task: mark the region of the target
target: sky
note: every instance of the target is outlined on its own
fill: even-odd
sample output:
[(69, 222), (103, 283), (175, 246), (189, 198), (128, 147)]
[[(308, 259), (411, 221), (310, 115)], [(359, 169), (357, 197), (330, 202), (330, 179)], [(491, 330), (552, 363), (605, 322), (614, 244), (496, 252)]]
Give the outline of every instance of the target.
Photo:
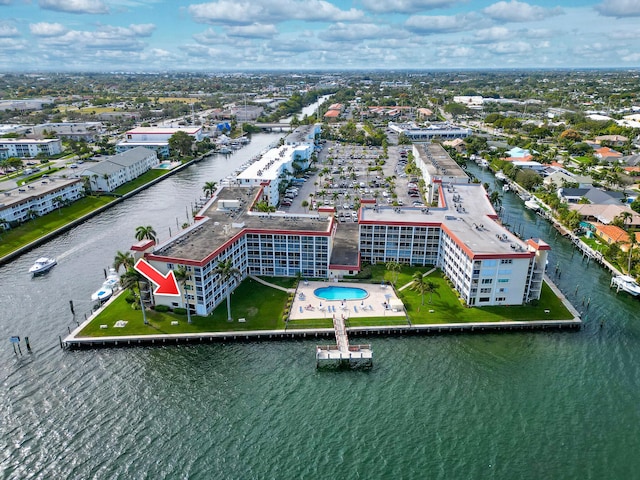
[(484, 1), (480, 0), (218, 0), (207, 2), (176, 0), (0, 0), (0, 72), (56, 71), (99, 72), (136, 72), (181, 71), (204, 72), (249, 70), (453, 69), (540, 68), (634, 68), (640, 65), (640, 0)]

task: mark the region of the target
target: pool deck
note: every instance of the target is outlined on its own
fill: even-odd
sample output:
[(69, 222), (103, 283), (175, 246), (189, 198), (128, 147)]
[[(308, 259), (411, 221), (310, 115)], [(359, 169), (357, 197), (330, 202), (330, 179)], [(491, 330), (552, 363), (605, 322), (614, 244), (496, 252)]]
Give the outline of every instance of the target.
[[(405, 317), (407, 313), (402, 309), (395, 310), (384, 307), (390, 303), (395, 304), (400, 301), (392, 287), (385, 285), (342, 282), (338, 283), (326, 281), (301, 281), (296, 291), (289, 318), (290, 321), (306, 319), (329, 318), (338, 317), (346, 319), (351, 318), (384, 317), (383, 316)], [(359, 288), (367, 291), (369, 295), (363, 300), (327, 300), (317, 297), (314, 293), (314, 289), (331, 286)]]

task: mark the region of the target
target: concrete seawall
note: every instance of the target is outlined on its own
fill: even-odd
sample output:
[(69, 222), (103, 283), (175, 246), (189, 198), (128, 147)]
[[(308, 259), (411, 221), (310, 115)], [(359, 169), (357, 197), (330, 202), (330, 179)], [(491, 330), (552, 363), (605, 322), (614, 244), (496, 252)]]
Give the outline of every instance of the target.
[[(322, 338), (326, 337), (333, 338), (335, 333), (331, 327), (321, 329), (297, 329), (220, 332), (209, 332), (193, 334), (174, 334), (96, 337), (77, 337), (74, 332), (61, 341), (62, 347), (70, 349), (134, 346), (192, 344), (239, 341), (267, 341)], [(347, 328), (347, 334), (355, 336), (388, 336), (433, 335), (455, 333), (485, 333), (523, 331), (543, 331), (576, 330), (581, 329), (582, 323), (579, 318), (568, 320), (552, 320), (462, 323), (398, 326), (376, 326)]]

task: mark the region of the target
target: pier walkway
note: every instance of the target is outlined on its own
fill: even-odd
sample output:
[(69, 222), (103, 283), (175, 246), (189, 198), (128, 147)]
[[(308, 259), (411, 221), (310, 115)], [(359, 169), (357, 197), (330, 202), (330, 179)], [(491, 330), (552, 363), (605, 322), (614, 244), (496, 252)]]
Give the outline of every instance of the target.
[(320, 345), (316, 346), (316, 367), (322, 364), (357, 365), (372, 366), (373, 353), (370, 344), (356, 345), (350, 345), (347, 334), (343, 315), (339, 317), (334, 315), (333, 318), (334, 331), (336, 339), (336, 345)]

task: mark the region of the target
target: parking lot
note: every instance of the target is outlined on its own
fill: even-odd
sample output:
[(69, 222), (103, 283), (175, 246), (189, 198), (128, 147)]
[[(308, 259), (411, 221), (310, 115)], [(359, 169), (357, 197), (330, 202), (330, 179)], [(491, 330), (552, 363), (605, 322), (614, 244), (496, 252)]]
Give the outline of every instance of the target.
[[(279, 209), (288, 212), (303, 213), (324, 206), (335, 206), (337, 219), (341, 222), (357, 222), (357, 211), (361, 199), (375, 199), (379, 205), (410, 206), (422, 206), (423, 200), (419, 191), (418, 177), (409, 177), (405, 172), (408, 148), (403, 146), (388, 146), (388, 159), (383, 158), (384, 153), (382, 147), (341, 144), (337, 142), (327, 142), (318, 156), (317, 172), (311, 175), (307, 173), (305, 181), (298, 180), (284, 193)], [(308, 203), (303, 208), (303, 201)]]

